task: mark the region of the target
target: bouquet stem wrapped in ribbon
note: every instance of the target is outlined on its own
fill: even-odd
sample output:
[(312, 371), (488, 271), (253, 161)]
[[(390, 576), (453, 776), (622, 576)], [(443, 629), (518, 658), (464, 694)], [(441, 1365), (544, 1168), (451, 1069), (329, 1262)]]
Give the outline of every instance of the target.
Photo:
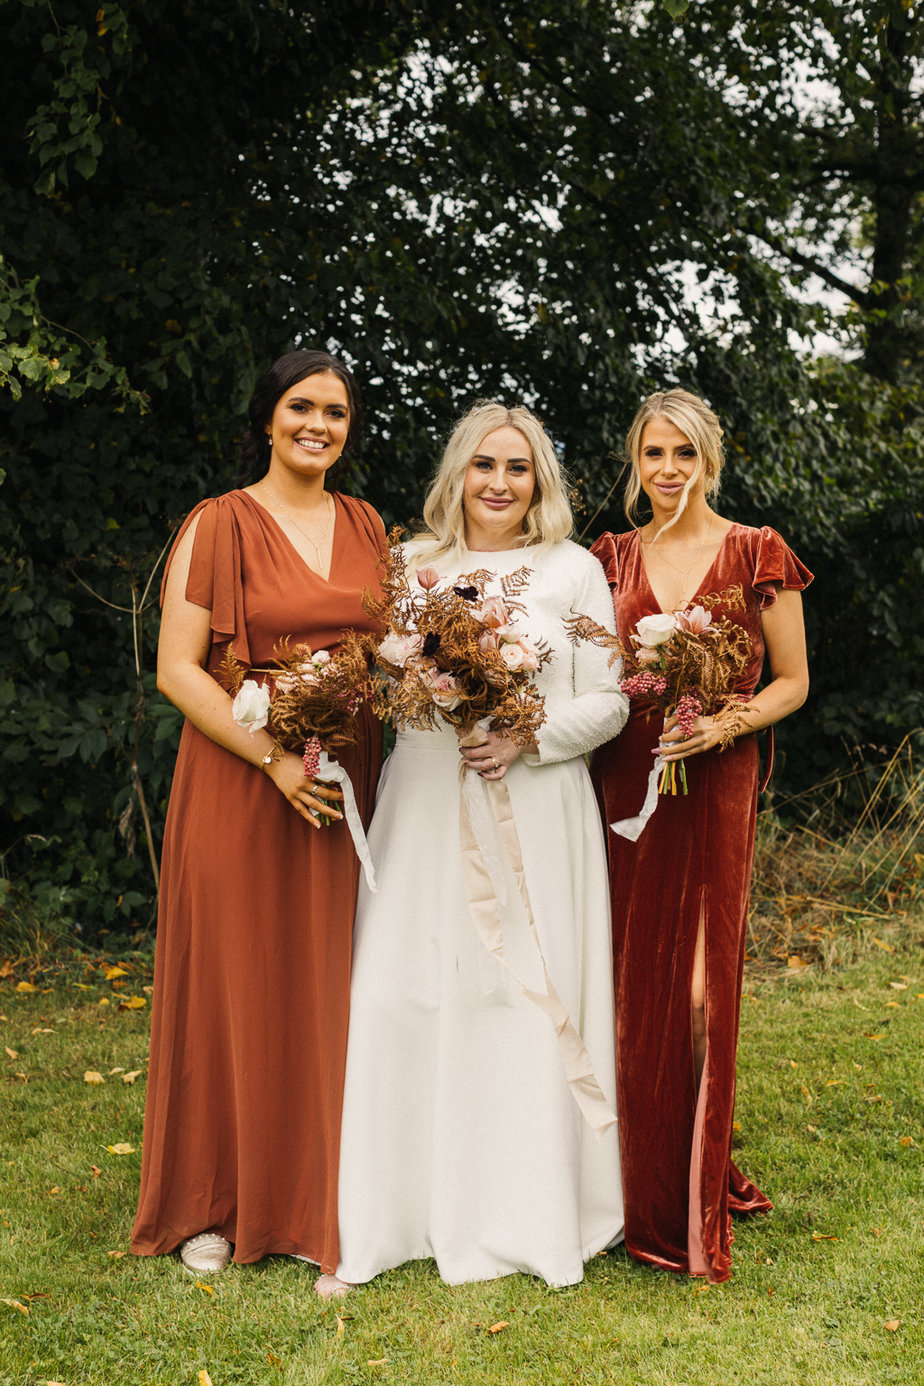
[[(682, 735), (688, 737), (698, 716), (714, 716), (724, 727), (719, 749), (724, 751), (741, 728), (747, 710), (733, 691), (750, 658), (750, 640), (745, 628), (726, 617), (713, 621), (712, 608), (738, 609), (745, 604), (740, 583), (708, 595), (681, 611), (655, 614), (639, 619), (627, 643), (585, 616), (577, 615), (568, 623), (572, 640), (583, 640), (612, 649), (611, 662), (619, 658), (624, 662), (620, 686), (630, 699), (657, 708), (664, 717), (675, 716)], [(659, 794), (688, 793), (687, 771), (684, 761), (669, 762), (659, 755), (650, 774), (644, 803), (638, 816), (610, 825), (616, 833), (635, 841), (656, 807)]]
[[(357, 740), (356, 713), (370, 693), (368, 661), (360, 640), (347, 633), (343, 647), (334, 653), (284, 641), (275, 648), (273, 667), (248, 669), (238, 662), (230, 646), (220, 669), (232, 697), (232, 716), (252, 732), (266, 727), (283, 748), (302, 756), (306, 775), (317, 785), (339, 784), (343, 794), (343, 812), (370, 889), (376, 891), (374, 869), (349, 775), (331, 753)], [(326, 827), (337, 821), (321, 813), (320, 820)], [(262, 675), (263, 683), (248, 677), (248, 673)]]

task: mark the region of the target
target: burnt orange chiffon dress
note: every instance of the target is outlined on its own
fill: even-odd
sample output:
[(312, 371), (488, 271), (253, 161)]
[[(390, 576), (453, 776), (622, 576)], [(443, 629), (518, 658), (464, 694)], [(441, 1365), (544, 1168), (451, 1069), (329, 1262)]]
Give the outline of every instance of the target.
[[(183, 729), (166, 826), (156, 956), (150, 1059), (139, 1205), (131, 1245), (135, 1254), (165, 1254), (199, 1231), (215, 1230), (234, 1244), (234, 1260), (253, 1263), (269, 1253), (302, 1255), (332, 1273), (338, 1262), (337, 1180), (348, 1015), (352, 926), (360, 868), (345, 821), (317, 830), (299, 816), (265, 773), (213, 742), (187, 721)], [(198, 505), (180, 531), (199, 515), (186, 597), (211, 612), (212, 644), (207, 667), (214, 678), (230, 642), (241, 663), (265, 667), (282, 636), (332, 651), (345, 627), (370, 628), (361, 593), (378, 585), (377, 561), (386, 544), (382, 522), (368, 504), (337, 494), (329, 581), (309, 569), (272, 517), (249, 493), (236, 491)], [(370, 817), (381, 759), (380, 725), (363, 709), (360, 741), (337, 755), (350, 775), (364, 822)]]
[[(654, 707), (634, 704), (624, 733), (594, 753), (592, 775), (606, 823), (613, 916), (619, 1114), (627, 1249), (637, 1261), (668, 1270), (706, 1276), (717, 1283), (731, 1274), (731, 1212), (768, 1211), (773, 1205), (731, 1162), (736, 1057), (745, 936), (758, 795), (758, 737), (745, 734), (723, 753), (708, 752), (687, 761), (688, 796), (662, 796), (636, 843), (614, 833), (609, 824), (637, 815), (642, 807), (663, 718)], [(778, 588), (804, 589), (812, 577), (774, 530), (735, 525), (729, 531), (695, 598), (742, 583), (746, 608), (736, 610), (709, 603), (717, 620), (724, 615), (746, 627), (752, 654), (736, 690), (745, 699), (755, 692), (764, 658), (760, 611), (775, 602)], [(618, 632), (626, 643), (637, 621), (660, 610), (645, 574), (638, 532), (602, 536), (591, 549), (602, 563), (612, 591)], [(699, 920), (705, 929), (707, 1057), (697, 1093), (691, 1025), (691, 988)]]

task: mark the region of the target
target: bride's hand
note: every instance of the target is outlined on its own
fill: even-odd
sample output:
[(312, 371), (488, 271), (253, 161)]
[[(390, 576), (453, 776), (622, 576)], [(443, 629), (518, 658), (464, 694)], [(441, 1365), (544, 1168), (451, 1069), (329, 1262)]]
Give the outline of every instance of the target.
[(467, 767), (477, 772), (482, 778), (499, 780), (503, 778), (509, 766), (524, 752), (534, 752), (537, 748), (535, 742), (522, 746), (489, 730), (483, 743), (476, 746), (460, 746), (460, 754), (466, 762)]

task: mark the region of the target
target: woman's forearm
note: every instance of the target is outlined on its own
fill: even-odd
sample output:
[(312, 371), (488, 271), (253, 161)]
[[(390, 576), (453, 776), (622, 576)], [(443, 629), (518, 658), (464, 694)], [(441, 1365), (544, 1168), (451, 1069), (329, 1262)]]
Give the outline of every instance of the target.
[(254, 766), (262, 766), (264, 758), (275, 746), (274, 740), (264, 728), (253, 733), (234, 722), (231, 710), (232, 698), (200, 665), (180, 663), (158, 668), (158, 688), (198, 730), (215, 742)]

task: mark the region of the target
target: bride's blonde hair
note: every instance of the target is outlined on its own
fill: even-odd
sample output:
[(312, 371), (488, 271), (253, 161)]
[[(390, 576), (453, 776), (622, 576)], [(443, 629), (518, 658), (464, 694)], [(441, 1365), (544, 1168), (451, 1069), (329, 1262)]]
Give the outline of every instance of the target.
[(626, 437), (625, 455), (630, 468), (624, 499), (625, 512), (631, 523), (638, 527), (637, 506), (641, 492), (640, 457), (644, 427), (651, 421), (662, 418), (672, 424), (690, 440), (697, 454), (696, 467), (684, 486), (679, 505), (674, 517), (661, 531), (675, 524), (685, 510), (690, 492), (703, 475), (706, 496), (710, 498), (718, 494), (724, 458), (723, 430), (717, 416), (701, 398), (683, 389), (675, 388), (650, 395), (639, 408)]
[(414, 539), (414, 564), (419, 566), (426, 561), (464, 550), (465, 522), (463, 494), (468, 467), (484, 438), (498, 428), (511, 427), (522, 433), (529, 446), (535, 471), (535, 490), (519, 536), (513, 542), (513, 547), (552, 544), (569, 538), (573, 529), (573, 519), (567, 491), (567, 481), (551, 439), (536, 416), (524, 406), (509, 407), (495, 401), (479, 401), (458, 423), (450, 436), (437, 471), (428, 489), (423, 511), (425, 527)]

